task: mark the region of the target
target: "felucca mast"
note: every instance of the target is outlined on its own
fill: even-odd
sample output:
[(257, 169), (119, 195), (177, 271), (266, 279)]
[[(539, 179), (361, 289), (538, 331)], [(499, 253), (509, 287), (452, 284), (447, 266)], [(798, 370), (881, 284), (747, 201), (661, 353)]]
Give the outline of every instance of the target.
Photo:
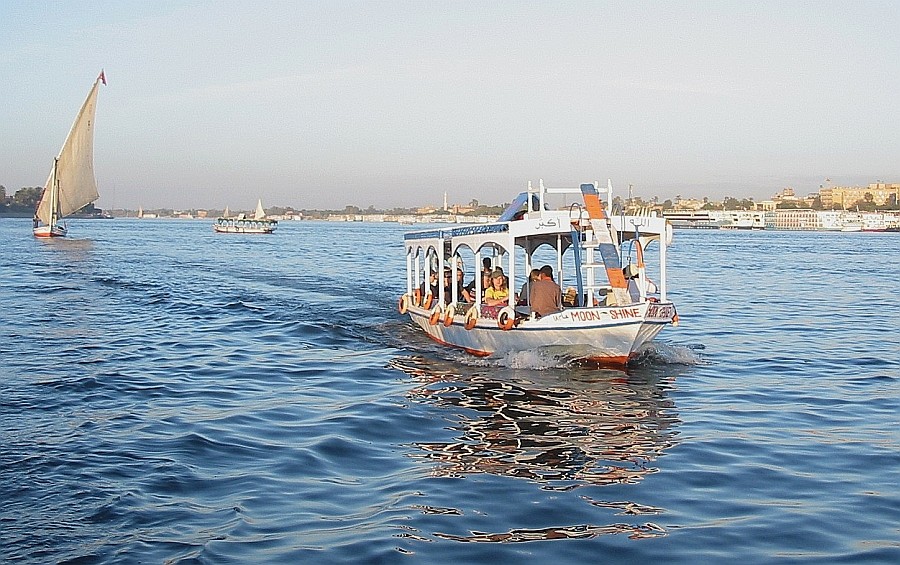
[(49, 225), (52, 229), (57, 223), (59, 219), (58, 216), (59, 181), (58, 174), (58, 167), (59, 157), (54, 158), (53, 175), (53, 180), (50, 187), (50, 220)]

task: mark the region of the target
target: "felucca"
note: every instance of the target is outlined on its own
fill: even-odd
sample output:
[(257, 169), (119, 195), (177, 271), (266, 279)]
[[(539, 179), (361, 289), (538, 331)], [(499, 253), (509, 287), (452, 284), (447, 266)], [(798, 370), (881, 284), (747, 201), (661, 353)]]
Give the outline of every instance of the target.
[(64, 218), (78, 211), (99, 198), (93, 168), (93, 137), (97, 95), (100, 83), (106, 84), (105, 73), (101, 71), (87, 96), (58, 155), (54, 160), (52, 168), (38, 204), (33, 222), (33, 232), (36, 237), (65, 237), (69, 229), (60, 221)]

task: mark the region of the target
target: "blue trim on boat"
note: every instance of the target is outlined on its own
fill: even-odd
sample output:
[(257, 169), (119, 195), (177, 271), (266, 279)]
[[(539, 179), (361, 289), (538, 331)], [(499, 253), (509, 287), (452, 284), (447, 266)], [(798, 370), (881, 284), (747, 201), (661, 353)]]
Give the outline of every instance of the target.
[(509, 225), (505, 223), (499, 224), (481, 224), (469, 225), (448, 229), (432, 230), (426, 231), (412, 232), (404, 234), (404, 241), (427, 239), (447, 239), (457, 237), (487, 234), (509, 232)]

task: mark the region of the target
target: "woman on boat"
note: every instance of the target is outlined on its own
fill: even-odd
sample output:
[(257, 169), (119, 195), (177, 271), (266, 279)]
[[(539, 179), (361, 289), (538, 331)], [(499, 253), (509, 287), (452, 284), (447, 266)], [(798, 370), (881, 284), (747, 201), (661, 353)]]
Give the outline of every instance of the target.
[(502, 305), (508, 303), (509, 293), (507, 278), (501, 269), (495, 269), (491, 274), (491, 286), (485, 290), (485, 304), (490, 306)]

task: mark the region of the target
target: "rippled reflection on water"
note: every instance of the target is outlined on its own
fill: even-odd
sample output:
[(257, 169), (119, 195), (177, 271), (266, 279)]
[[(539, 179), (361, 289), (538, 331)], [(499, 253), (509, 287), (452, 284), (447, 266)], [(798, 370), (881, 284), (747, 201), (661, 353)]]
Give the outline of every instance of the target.
[[(646, 375), (629, 375), (614, 371), (571, 371), (566, 374), (552, 373), (464, 372), (418, 357), (394, 359), (391, 365), (413, 376), (420, 385), (409, 393), (412, 401), (433, 404), (443, 411), (454, 437), (442, 442), (415, 442), (420, 452), (411, 456), (427, 461), (434, 476), (459, 477), (483, 473), (535, 481), (548, 491), (568, 491), (588, 485), (636, 484), (657, 470), (656, 461), (677, 442), (678, 417), (673, 402), (667, 396), (668, 378), (657, 381)], [(603, 525), (579, 524), (495, 533), (474, 532), (466, 536), (434, 532), (437, 536), (457, 541), (508, 542), (595, 537), (606, 534), (626, 534), (631, 538), (665, 536), (666, 529), (656, 524), (615, 524)], [(593, 506), (616, 509), (620, 515), (656, 515), (666, 510), (632, 501), (596, 500), (584, 495), (583, 500)], [(443, 513), (461, 513), (455, 509), (443, 509)]]

